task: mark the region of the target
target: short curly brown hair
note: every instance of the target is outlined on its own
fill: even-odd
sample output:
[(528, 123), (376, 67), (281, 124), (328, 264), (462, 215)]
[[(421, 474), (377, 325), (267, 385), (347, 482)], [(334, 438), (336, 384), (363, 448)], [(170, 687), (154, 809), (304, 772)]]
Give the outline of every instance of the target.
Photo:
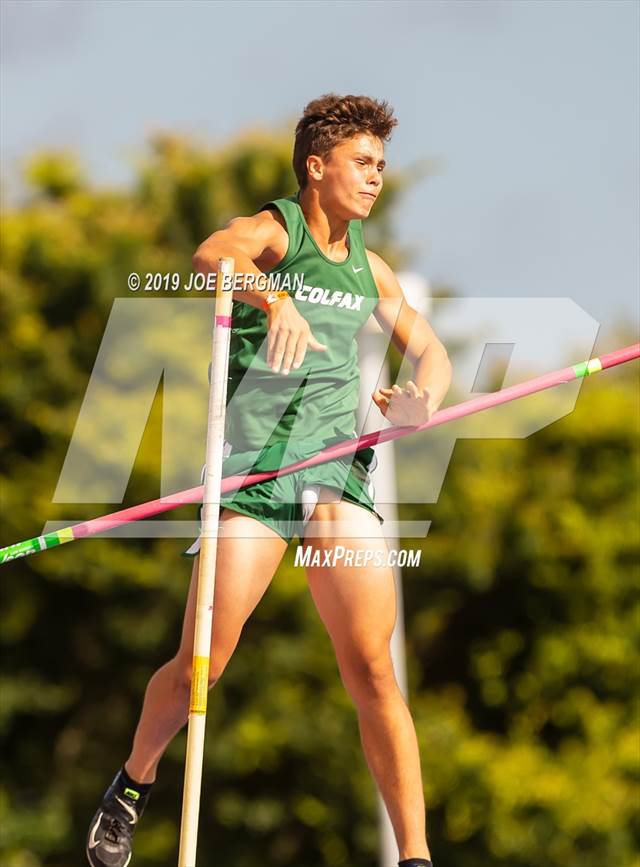
[(378, 101), (365, 96), (346, 95), (342, 96), (330, 93), (312, 101), (306, 106), (296, 127), (293, 157), (293, 167), (301, 190), (307, 185), (308, 176), (306, 162), (309, 155), (326, 157), (335, 145), (358, 134), (368, 133), (385, 141), (389, 140), (392, 131), (399, 121), (394, 117), (393, 110), (386, 101)]

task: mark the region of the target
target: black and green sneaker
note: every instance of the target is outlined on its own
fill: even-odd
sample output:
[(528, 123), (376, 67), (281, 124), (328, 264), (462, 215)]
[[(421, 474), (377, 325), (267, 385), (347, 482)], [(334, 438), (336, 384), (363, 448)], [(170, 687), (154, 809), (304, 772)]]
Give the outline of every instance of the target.
[(100, 806), (92, 819), (87, 838), (86, 851), (88, 861), (91, 867), (127, 867), (131, 859), (133, 834), (144, 809), (152, 784), (139, 785), (130, 779), (122, 767), (118, 772), (112, 783), (105, 793)]

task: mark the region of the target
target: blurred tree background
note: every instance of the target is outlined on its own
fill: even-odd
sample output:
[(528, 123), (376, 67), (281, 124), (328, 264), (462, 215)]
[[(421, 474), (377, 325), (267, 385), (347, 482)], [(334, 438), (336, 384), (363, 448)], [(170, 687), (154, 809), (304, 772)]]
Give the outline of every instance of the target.
[[(586, 382), (574, 413), (525, 440), (459, 442), (437, 505), (402, 505), (400, 518), (433, 521), (419, 568), (404, 573), (411, 706), (421, 747), (432, 850), (440, 867), (639, 867), (638, 677), (638, 424), (637, 371), (630, 365)], [(45, 522), (70, 514), (51, 500), (114, 298), (129, 296), (125, 280), (131, 271), (189, 272), (196, 244), (235, 215), (253, 213), (264, 202), (296, 190), (290, 166), (290, 136), (252, 133), (213, 150), (168, 134), (153, 138), (132, 190), (94, 188), (68, 154), (42, 154), (27, 167), (30, 198), (4, 209), (2, 224), (3, 335), (1, 464), (3, 545), (38, 534)], [(3, 741), (3, 772), (0, 787), (0, 864), (4, 867), (67, 867), (83, 864), (86, 828), (103, 792), (128, 753), (148, 677), (176, 651), (191, 564), (178, 558), (186, 543), (182, 539), (82, 541), (7, 565), (2, 571), (0, 719)], [(239, 647), (210, 698), (198, 859), (202, 867), (253, 867), (257, 858), (272, 867), (368, 867), (377, 863), (376, 793), (361, 751), (354, 709), (340, 682), (330, 643), (308, 594), (303, 570), (293, 568), (293, 548), (245, 629)], [(139, 867), (176, 864), (185, 743), (184, 731), (170, 745), (136, 839), (134, 863)], [(158, 392), (123, 506), (158, 497), (162, 396)], [(398, 267), (405, 254), (392, 237), (390, 216), (406, 181), (392, 176), (367, 230), (368, 244)], [(116, 507), (73, 506), (74, 518), (93, 517)], [(193, 517), (182, 509), (170, 517)]]

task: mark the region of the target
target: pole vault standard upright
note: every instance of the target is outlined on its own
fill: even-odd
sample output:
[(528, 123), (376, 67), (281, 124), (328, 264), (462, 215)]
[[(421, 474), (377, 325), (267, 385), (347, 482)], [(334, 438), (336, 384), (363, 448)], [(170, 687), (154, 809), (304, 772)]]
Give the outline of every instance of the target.
[(178, 867), (195, 867), (205, 734), (210, 654), (221, 487), (232, 299), (234, 259), (224, 257), (219, 260), (216, 282), (216, 295), (206, 449), (206, 465), (203, 498), (201, 541), (198, 575), (191, 685)]
[[(594, 374), (598, 372), (640, 358), (640, 344), (635, 344), (618, 350), (489, 394), (483, 395), (436, 412), (429, 421), (419, 426), (394, 426), (353, 439), (331, 445), (311, 457), (273, 471), (225, 477), (222, 481), (221, 493), (225, 494), (251, 485), (352, 454), (357, 451), (435, 427), (526, 396)], [(84, 522), (53, 532), (0, 548), (0, 564), (81, 538), (95, 535), (129, 523), (169, 511), (182, 505), (200, 502), (203, 497), (203, 486), (198, 486), (168, 496)]]

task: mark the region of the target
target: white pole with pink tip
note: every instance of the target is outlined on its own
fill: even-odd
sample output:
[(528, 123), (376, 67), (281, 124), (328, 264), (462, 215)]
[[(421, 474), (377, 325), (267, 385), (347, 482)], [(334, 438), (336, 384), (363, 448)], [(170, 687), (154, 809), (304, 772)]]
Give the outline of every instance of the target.
[(234, 259), (224, 257), (219, 260), (216, 283), (216, 298), (206, 450), (206, 471), (204, 484), (201, 539), (199, 562), (192, 673), (178, 867), (196, 867), (197, 836), (206, 725), (206, 717), (213, 611), (222, 472), (231, 315)]

